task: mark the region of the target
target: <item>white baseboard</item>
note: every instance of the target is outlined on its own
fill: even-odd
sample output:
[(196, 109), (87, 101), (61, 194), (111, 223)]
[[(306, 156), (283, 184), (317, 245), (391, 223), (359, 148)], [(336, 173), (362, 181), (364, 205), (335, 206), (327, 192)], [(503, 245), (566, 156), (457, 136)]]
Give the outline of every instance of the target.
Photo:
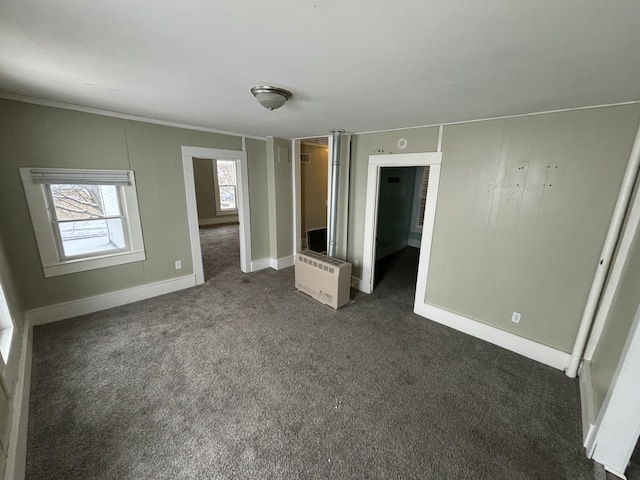
[(271, 266), (271, 260), (269, 257), (257, 260), (251, 262), (251, 272), (254, 272), (268, 268)]
[(231, 223), (238, 223), (238, 215), (231, 215), (226, 217), (218, 217), (210, 218), (198, 219), (198, 225), (203, 226), (220, 224)]
[(195, 275), (186, 276), (109, 293), (62, 303), (45, 307), (29, 310), (25, 314), (25, 318), (32, 326), (44, 324), (98, 311), (146, 299), (184, 289), (196, 286)]
[(295, 258), (294, 254), (290, 256), (277, 259), (270, 258), (270, 267), (276, 270), (279, 270), (290, 267), (294, 265)]
[(408, 242), (405, 238), (404, 240), (388, 245), (385, 247), (380, 249), (376, 249), (376, 261), (386, 257), (404, 248), (408, 245)]
[(409, 239), (408, 242), (408, 246), (416, 248), (421, 248), (421, 240), (415, 239)]
[(578, 373), (579, 381), (582, 419), (583, 437), (583, 444), (589, 455), (592, 453), (593, 442), (593, 438), (595, 431), (596, 416), (593, 391), (591, 365), (590, 361), (583, 360)]
[(501, 347), (557, 369), (563, 370), (568, 366), (570, 359), (570, 354), (503, 330), (426, 303), (422, 303), (416, 300), (414, 307), (414, 312), (426, 318)]
[(26, 472), (26, 462), (29, 404), (31, 376), (32, 352), (32, 327), (29, 321), (25, 319), (25, 325), (23, 329), (16, 385), (11, 401), (12, 416), (5, 474), (5, 480), (24, 480)]
[(351, 279), (351, 287), (354, 288), (359, 291), (364, 292), (363, 285), (363, 281), (360, 279), (352, 276)]

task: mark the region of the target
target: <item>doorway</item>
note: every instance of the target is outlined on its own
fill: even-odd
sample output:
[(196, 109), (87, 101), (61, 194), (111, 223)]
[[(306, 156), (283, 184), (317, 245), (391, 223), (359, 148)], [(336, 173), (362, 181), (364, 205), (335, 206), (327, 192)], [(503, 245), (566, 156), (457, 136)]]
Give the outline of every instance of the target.
[(193, 161), (196, 198), (202, 257), (205, 281), (210, 280), (228, 270), (239, 268), (239, 240), (237, 172), (234, 160), (194, 158)]
[[(428, 176), (428, 167), (383, 167), (380, 171), (380, 183), (378, 199), (378, 214), (376, 232), (375, 273), (374, 288), (389, 274), (400, 272), (408, 278), (409, 288), (415, 288), (415, 276), (417, 269), (422, 227), (420, 211), (424, 212), (425, 203), (422, 199), (421, 192), (426, 192), (427, 183), (423, 182), (423, 172), (426, 168)], [(414, 251), (403, 251), (408, 248)]]
[[(380, 187), (384, 168), (397, 169), (401, 167), (429, 167), (427, 179), (429, 188), (425, 195), (423, 223), (420, 244), (420, 250), (416, 288), (416, 299), (425, 295), (436, 207), (438, 185), (440, 176), (441, 152), (379, 155), (369, 156), (364, 231), (364, 240), (362, 274), (362, 290), (366, 293), (371, 293), (374, 289), (378, 226), (378, 217), (380, 209)], [(383, 178), (395, 178), (385, 172)]]
[[(215, 149), (198, 147), (182, 147), (184, 177), (193, 266), (196, 284), (202, 284), (205, 280), (199, 225), (200, 221), (209, 222), (213, 221), (224, 223), (228, 219), (237, 216), (241, 271), (247, 273), (251, 271), (251, 244), (249, 202), (249, 195), (246, 152), (242, 151)], [(199, 219), (195, 177), (194, 170), (206, 164), (211, 161), (212, 176), (225, 177), (216, 181), (217, 187), (212, 183), (214, 196), (216, 212), (222, 212), (214, 217), (208, 216)], [(235, 184), (229, 181), (232, 177), (224, 172), (231, 171), (235, 174)], [(218, 173), (218, 166), (213, 170), (214, 161), (220, 166), (222, 173)], [(206, 215), (211, 215), (213, 211), (209, 206)], [(219, 218), (223, 220), (212, 220)]]
[(296, 198), (294, 216), (294, 252), (306, 249), (322, 252), (327, 250), (327, 228), (330, 168), (329, 156), (329, 137), (324, 136), (297, 140), (293, 141), (294, 163), (294, 190)]

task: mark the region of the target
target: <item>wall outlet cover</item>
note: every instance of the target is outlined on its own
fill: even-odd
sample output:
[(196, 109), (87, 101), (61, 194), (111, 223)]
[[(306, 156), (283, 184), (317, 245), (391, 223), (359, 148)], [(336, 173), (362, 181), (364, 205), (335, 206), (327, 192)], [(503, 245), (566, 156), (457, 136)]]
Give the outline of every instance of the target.
[(521, 313), (517, 312), (513, 312), (511, 321), (515, 323), (520, 323), (521, 317)]

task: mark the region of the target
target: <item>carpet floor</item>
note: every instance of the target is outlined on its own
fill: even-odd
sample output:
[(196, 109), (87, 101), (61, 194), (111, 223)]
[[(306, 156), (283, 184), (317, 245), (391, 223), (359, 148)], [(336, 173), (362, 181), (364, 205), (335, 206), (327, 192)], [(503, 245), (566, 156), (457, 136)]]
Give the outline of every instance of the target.
[(593, 479), (593, 468), (582, 450), (578, 382), (553, 369), (412, 314), (418, 250), (408, 248), (387, 258), (378, 266), (379, 280), (373, 295), (355, 293), (353, 302), (334, 313), (295, 293), (293, 269), (240, 273), (236, 226), (201, 230), (207, 282), (202, 286), (84, 316), (34, 328), (33, 363), (28, 438), (27, 479), (457, 479)]

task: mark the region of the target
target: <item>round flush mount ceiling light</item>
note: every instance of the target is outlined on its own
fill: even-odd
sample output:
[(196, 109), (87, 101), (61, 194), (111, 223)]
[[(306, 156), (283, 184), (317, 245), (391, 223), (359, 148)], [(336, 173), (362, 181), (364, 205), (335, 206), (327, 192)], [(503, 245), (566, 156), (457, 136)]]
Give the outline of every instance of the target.
[(284, 89), (272, 86), (257, 86), (250, 89), (252, 93), (260, 104), (267, 109), (272, 110), (279, 108), (285, 104), (288, 99), (292, 97), (292, 93)]

